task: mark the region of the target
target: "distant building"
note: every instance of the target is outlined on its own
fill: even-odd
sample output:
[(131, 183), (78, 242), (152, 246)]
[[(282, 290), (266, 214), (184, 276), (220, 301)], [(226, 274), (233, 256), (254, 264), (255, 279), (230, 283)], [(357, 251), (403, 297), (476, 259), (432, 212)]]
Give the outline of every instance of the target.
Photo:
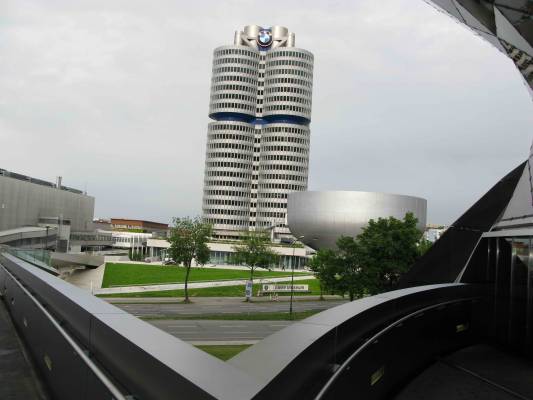
[(60, 222), (74, 231), (87, 231), (92, 229), (92, 222), (94, 214), (95, 199), (82, 191), (62, 185), (62, 180), (60, 176), (55, 183), (8, 171), (0, 168), (0, 231), (26, 226), (48, 225), (56, 225)]
[(355, 237), (361, 233), (371, 219), (394, 217), (402, 220), (408, 212), (412, 213), (418, 220), (417, 228), (422, 231), (426, 225), (427, 203), (426, 199), (411, 196), (373, 192), (353, 191), (308, 191), (306, 192), (293, 193), (289, 195), (287, 220), (291, 233), (303, 243), (314, 249), (335, 249), (337, 240), (342, 236), (348, 236)]
[(428, 224), (424, 232), (424, 238), (430, 242), (434, 242), (439, 239), (446, 230), (449, 227), (441, 225)]
[(273, 229), (280, 237), (289, 236), (290, 232), (285, 224), (288, 193), (307, 190), (314, 56), (309, 51), (295, 46), (295, 35), (282, 26), (263, 27), (250, 25), (236, 32), (233, 44), (214, 49), (209, 116), (212, 120), (208, 127), (203, 199), (203, 218), (214, 225), (214, 238), (237, 238), (247, 231)]
[(150, 221), (134, 219), (116, 218), (104, 219), (100, 218), (93, 221), (93, 225), (97, 228), (100, 233), (108, 234), (112, 236), (112, 248), (138, 252), (147, 257), (147, 242), (149, 239), (156, 238), (164, 240), (168, 237), (169, 229), (168, 224)]
[[(302, 245), (295, 247), (285, 244), (273, 244), (270, 248), (280, 256), (278, 264), (274, 268), (287, 269), (301, 269), (305, 267), (309, 258), (309, 251), (306, 247)], [(210, 250), (210, 258), (207, 264), (220, 266), (232, 264), (231, 258), (235, 252), (233, 249), (234, 246), (240, 244), (238, 241), (214, 241), (207, 244)], [(166, 257), (170, 243), (166, 240), (149, 238), (146, 242), (146, 248), (142, 250), (144, 255), (155, 260), (160, 260)]]
[(71, 250), (71, 245), (77, 250), (98, 248), (111, 244), (111, 235), (95, 235), (92, 224), (94, 213), (95, 199), (82, 191), (62, 185), (62, 178), (58, 177), (55, 183), (50, 182), (2, 169), (0, 169), (0, 244), (30, 248), (49, 248), (64, 252)]
[(169, 229), (168, 224), (142, 220), (131, 219), (115, 218), (111, 218), (110, 221), (111, 230), (117, 232), (121, 231), (124, 232), (149, 233), (155, 234), (159, 236), (167, 236)]

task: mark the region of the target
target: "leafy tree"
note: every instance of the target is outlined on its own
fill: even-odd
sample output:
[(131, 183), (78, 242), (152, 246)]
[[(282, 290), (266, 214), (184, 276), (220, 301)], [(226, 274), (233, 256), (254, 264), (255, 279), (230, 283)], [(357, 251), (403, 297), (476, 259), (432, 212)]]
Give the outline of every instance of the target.
[(135, 261), (142, 261), (142, 253), (139, 251), (135, 249), (130, 248), (129, 251), (129, 256), (130, 260)]
[(395, 289), (401, 276), (428, 248), (428, 244), (422, 237), (422, 233), (416, 228), (417, 220), (412, 213), (407, 213), (403, 220), (399, 220), (393, 217), (370, 220), (367, 226), (357, 238), (343, 236), (337, 240), (337, 250), (320, 250), (310, 263), (310, 267), (316, 274), (321, 283), (321, 290), (326, 289), (343, 295), (347, 293), (351, 300), (369, 294), (374, 294)]
[(337, 245), (338, 251), (336, 265), (336, 280), (335, 289), (342, 294), (348, 293), (350, 301), (363, 296), (368, 293), (369, 289), (373, 284), (375, 280), (375, 276), (374, 272), (362, 264), (363, 256), (363, 250), (358, 240), (347, 236), (342, 236), (337, 241)]
[(270, 269), (272, 265), (277, 264), (280, 255), (270, 249), (270, 239), (267, 233), (250, 231), (245, 234), (242, 240), (244, 244), (233, 246), (234, 254), (231, 260), (236, 264), (242, 264), (246, 266), (250, 269), (250, 280), (253, 284), (253, 275), (256, 268)]
[(337, 281), (336, 277), (338, 266), (337, 256), (334, 250), (328, 249), (320, 249), (310, 260), (308, 264), (309, 268), (315, 273), (315, 277), (319, 280), (320, 294), (320, 299), (323, 300), (323, 292), (328, 291), (335, 292)]
[(407, 213), (402, 221), (393, 217), (370, 220), (368, 225), (356, 239), (358, 247), (358, 263), (364, 270), (367, 277), (366, 283), (371, 294), (395, 289), (402, 274), (406, 272), (419, 256), (419, 244), (422, 234), (416, 227), (418, 221), (412, 213)]
[(424, 238), (423, 238), (419, 241), (418, 246), (418, 252), (419, 256), (423, 256), (432, 246), (433, 244), (434, 243)]
[(168, 252), (177, 264), (182, 263), (186, 269), (184, 286), (185, 298), (184, 303), (190, 303), (188, 292), (188, 281), (193, 258), (197, 264), (202, 265), (209, 261), (210, 251), (207, 245), (209, 238), (212, 233), (212, 225), (204, 222), (198, 217), (192, 219), (187, 217), (185, 218), (173, 218), (173, 225), (170, 230), (170, 235), (169, 239), (170, 245)]

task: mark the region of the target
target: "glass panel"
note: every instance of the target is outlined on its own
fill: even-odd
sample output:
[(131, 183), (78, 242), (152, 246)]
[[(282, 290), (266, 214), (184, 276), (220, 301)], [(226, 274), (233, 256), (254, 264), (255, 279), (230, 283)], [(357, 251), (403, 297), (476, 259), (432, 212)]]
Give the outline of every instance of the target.
[(533, 352), (533, 286), (533, 240), (530, 239), (529, 256), (528, 262), (527, 283), (527, 293), (526, 316), (526, 341), (525, 345), (527, 353), (532, 354)]
[(514, 238), (512, 245), (512, 256), (513, 258), (511, 270), (509, 316), (509, 342), (511, 346), (520, 350), (524, 349), (525, 344), (527, 305), (527, 286), (530, 238)]
[(509, 323), (509, 310), (511, 270), (512, 253), (511, 248), (512, 239), (503, 239), (499, 238), (497, 244), (497, 258), (495, 274), (494, 297), (494, 327), (493, 331), (496, 339), (503, 343), (508, 343)]

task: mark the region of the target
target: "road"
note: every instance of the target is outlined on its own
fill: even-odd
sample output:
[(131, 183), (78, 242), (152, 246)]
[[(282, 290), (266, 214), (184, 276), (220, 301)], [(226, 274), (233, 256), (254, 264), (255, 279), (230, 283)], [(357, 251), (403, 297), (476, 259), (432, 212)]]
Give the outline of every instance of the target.
[[(240, 313), (289, 312), (289, 303), (286, 298), (279, 301), (260, 301), (249, 303), (243, 302), (242, 298), (195, 298), (191, 304), (184, 304), (180, 302), (169, 303), (169, 299), (161, 299), (161, 303), (157, 303), (157, 299), (139, 299), (140, 303), (131, 303), (135, 299), (129, 299), (127, 304), (117, 304), (121, 299), (108, 300), (118, 307), (138, 317), (150, 317), (147, 322), (170, 334), (193, 344), (252, 344), (291, 324), (291, 321), (219, 320), (197, 320), (169, 319), (168, 318), (191, 315), (219, 315)], [(324, 301), (299, 299), (293, 303), (293, 311), (324, 310), (345, 303), (346, 300), (337, 299)]]
[(147, 322), (170, 334), (188, 342), (195, 344), (252, 344), (290, 325), (292, 321), (251, 321), (219, 320), (147, 320)]
[[(249, 303), (243, 302), (242, 298), (195, 298), (191, 304), (175, 303), (138, 303), (120, 304), (120, 302), (112, 302), (118, 307), (136, 316), (143, 317), (165, 317), (189, 315), (202, 315), (246, 313), (271, 312), (289, 312), (289, 301), (283, 301), (255, 302)], [(315, 300), (311, 301), (295, 301), (293, 304), (293, 311), (320, 310), (324, 310), (345, 303), (347, 300), (330, 300), (324, 301)]]

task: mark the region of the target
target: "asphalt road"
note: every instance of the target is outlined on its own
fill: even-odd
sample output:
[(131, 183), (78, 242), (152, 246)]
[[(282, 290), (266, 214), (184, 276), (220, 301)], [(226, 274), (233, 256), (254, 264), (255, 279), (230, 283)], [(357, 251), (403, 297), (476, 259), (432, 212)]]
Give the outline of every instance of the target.
[(292, 321), (250, 321), (218, 320), (147, 320), (147, 322), (166, 332), (183, 340), (194, 344), (229, 343), (252, 344), (290, 325)]
[[(219, 314), (251, 313), (266, 312), (288, 312), (289, 308), (289, 302), (285, 301), (273, 302), (260, 302), (246, 303), (240, 298), (200, 298), (194, 300), (192, 304), (171, 303), (113, 304), (136, 316), (143, 317), (167, 317), (183, 315), (197, 315), (204, 314), (208, 315)], [(293, 304), (293, 311), (320, 310), (324, 310), (345, 303), (347, 300), (334, 300), (320, 301), (317, 300), (313, 301), (295, 301)]]

